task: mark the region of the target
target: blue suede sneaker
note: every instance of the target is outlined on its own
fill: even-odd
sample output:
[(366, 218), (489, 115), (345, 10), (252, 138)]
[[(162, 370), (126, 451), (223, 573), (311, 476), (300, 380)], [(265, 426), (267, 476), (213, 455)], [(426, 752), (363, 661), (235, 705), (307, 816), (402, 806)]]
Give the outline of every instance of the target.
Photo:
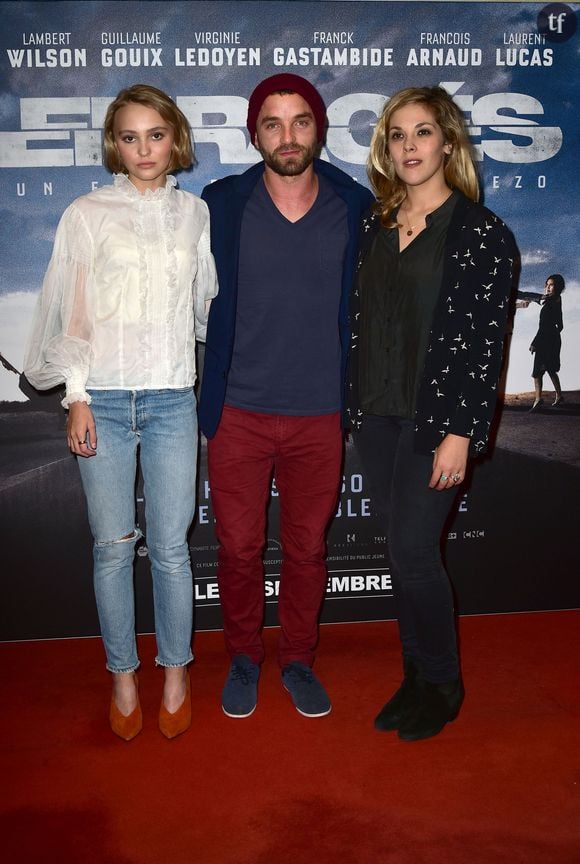
[(282, 669), (282, 681), (285, 688), (289, 693), (298, 712), (307, 717), (319, 717), (327, 715), (331, 710), (331, 702), (323, 686), (313, 673), (310, 667), (300, 662), (292, 662)]
[(233, 659), (222, 693), (222, 709), (227, 716), (234, 718), (244, 718), (249, 716), (254, 712), (257, 702), (257, 684), (260, 673), (260, 667), (251, 661), (247, 655), (236, 655)]

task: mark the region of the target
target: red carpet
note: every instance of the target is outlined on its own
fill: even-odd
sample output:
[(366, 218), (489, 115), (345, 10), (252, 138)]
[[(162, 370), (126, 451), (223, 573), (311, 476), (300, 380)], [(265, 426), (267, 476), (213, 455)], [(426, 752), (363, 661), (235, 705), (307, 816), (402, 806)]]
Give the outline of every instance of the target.
[(191, 732), (169, 743), (155, 726), (162, 672), (153, 668), (154, 642), (150, 636), (139, 641), (143, 664), (140, 677), (145, 729), (132, 743), (118, 741), (107, 728), (109, 688), (99, 639), (0, 645), (3, 658), (1, 817), (0, 849), (7, 864), (57, 861), (61, 864), (303, 864), (517, 864), (580, 864), (580, 612), (562, 612), (465, 618), (460, 623), (466, 702), (458, 719), (434, 739), (410, 744), (372, 730), (372, 717), (399, 683), (399, 663), (395, 623), (323, 626), (316, 670), (334, 698), (331, 716), (311, 721), (298, 715), (281, 686), (275, 662), (276, 629), (267, 631), (268, 659), (263, 669), (257, 711), (247, 720), (231, 720), (222, 714), (218, 701), (227, 665), (220, 633), (201, 633), (196, 638), (197, 661), (192, 671), (194, 718)]

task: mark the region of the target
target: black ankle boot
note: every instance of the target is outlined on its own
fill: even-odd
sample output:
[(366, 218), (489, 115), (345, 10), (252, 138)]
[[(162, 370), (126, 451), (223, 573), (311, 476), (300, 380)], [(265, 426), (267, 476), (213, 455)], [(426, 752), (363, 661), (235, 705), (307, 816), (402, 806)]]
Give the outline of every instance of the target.
[(415, 699), (415, 703), (411, 710), (406, 712), (398, 728), (398, 735), (402, 740), (411, 741), (419, 740), (435, 736), (442, 730), (447, 723), (453, 721), (458, 715), (464, 696), (464, 689), (460, 678), (454, 681), (437, 684), (424, 681), (420, 683), (420, 693)]
[(415, 702), (415, 694), (418, 686), (418, 668), (412, 658), (404, 657), (403, 662), (404, 677), (401, 686), (383, 707), (374, 720), (374, 728), (379, 731), (393, 731), (399, 728), (404, 713), (411, 709)]

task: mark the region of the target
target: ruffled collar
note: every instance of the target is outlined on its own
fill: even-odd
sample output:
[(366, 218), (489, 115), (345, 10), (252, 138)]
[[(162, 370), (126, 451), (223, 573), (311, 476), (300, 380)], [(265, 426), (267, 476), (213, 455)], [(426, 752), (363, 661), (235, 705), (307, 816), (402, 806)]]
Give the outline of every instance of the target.
[(114, 174), (113, 177), (114, 186), (129, 197), (135, 199), (144, 200), (158, 200), (166, 198), (177, 184), (176, 178), (172, 175), (167, 175), (165, 185), (154, 190), (147, 189), (143, 194), (133, 185), (126, 174)]

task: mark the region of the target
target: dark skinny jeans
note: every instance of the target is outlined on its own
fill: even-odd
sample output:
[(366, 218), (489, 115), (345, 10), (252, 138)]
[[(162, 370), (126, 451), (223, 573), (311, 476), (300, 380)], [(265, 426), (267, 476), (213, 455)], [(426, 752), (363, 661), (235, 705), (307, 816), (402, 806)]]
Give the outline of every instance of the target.
[(442, 563), (440, 547), (443, 528), (456, 494), (454, 489), (436, 491), (427, 487), (432, 471), (433, 455), (418, 454), (413, 449), (414, 422), (400, 418), (366, 415), (359, 431), (353, 437), (370, 490), (375, 511), (385, 524), (394, 587), (398, 600), (398, 622), (404, 657), (412, 658), (419, 667), (425, 680), (435, 683), (451, 682), (459, 677), (458, 657), (452, 592), (448, 577)]

